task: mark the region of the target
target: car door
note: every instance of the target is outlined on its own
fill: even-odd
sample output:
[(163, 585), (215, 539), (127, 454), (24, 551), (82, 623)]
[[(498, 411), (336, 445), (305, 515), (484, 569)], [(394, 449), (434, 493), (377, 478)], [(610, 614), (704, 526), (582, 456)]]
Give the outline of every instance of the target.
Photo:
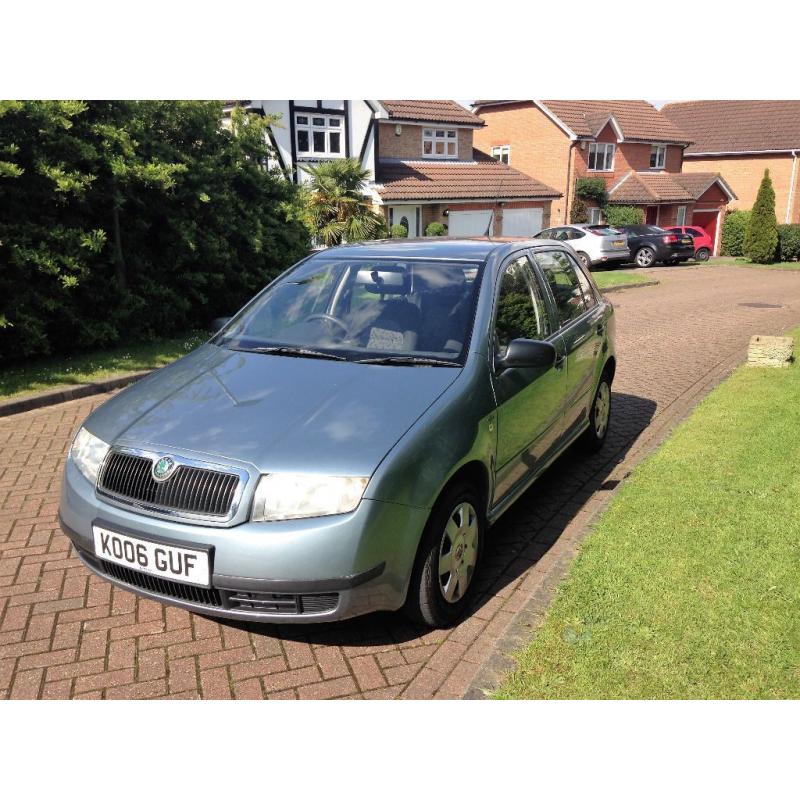
[(561, 250), (537, 250), (534, 254), (534, 260), (548, 287), (555, 310), (566, 361), (563, 407), (564, 416), (562, 429), (564, 438), (569, 439), (585, 426), (593, 398), (595, 367), (604, 338), (603, 319), (603, 309), (581, 268), (571, 255)]
[(499, 500), (546, 461), (560, 437), (565, 386), (564, 349), (554, 325), (543, 285), (535, 273), (528, 255), (524, 251), (513, 254), (502, 267), (497, 281), (491, 346), (494, 360), (502, 356), (509, 342), (517, 338), (547, 340), (556, 347), (560, 365), (547, 368), (524, 368), (492, 369), (492, 380), (497, 406), (497, 438), (495, 480), (495, 502)]

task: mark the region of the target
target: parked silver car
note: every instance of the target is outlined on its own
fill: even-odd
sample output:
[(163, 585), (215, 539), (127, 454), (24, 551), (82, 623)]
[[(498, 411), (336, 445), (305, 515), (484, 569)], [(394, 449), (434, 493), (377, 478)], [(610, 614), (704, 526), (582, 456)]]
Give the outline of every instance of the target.
[(621, 263), (629, 261), (631, 255), (626, 234), (618, 230), (605, 225), (573, 224), (546, 229), (537, 234), (535, 238), (553, 240), (565, 242), (574, 250), (584, 267), (589, 269), (592, 265), (610, 263)]
[(60, 522), (86, 566), (118, 586), (195, 611), (224, 618), (303, 623), (344, 618), (376, 610), (404, 608), (416, 619), (437, 627), (452, 624), (471, 602), (487, 530), (553, 460), (577, 439), (590, 450), (602, 446), (610, 419), (610, 388), (615, 370), (613, 310), (566, 246), (555, 242), (428, 239), (359, 244), (327, 250), (307, 258), (275, 280), (199, 349), (114, 396), (90, 415), (76, 435), (67, 460), (60, 503)]

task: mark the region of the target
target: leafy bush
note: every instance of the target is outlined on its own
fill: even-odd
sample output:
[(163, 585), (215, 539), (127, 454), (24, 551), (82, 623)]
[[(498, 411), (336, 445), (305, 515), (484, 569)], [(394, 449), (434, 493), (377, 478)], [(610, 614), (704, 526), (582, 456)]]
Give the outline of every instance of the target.
[(603, 214), (609, 226), (614, 227), (625, 225), (643, 224), (645, 218), (644, 211), (640, 208), (632, 206), (616, 206), (610, 205), (603, 208)]
[(766, 169), (750, 217), (745, 233), (743, 251), (746, 258), (755, 263), (769, 264), (775, 260), (778, 244), (778, 235), (775, 208), (775, 195), (769, 173)]
[(581, 224), (589, 222), (588, 206), (581, 198), (576, 197), (570, 210), (570, 223)]
[(271, 120), (236, 109), (227, 130), (221, 126), (222, 103), (209, 101), (0, 101), (0, 364), (49, 353), (59, 354), (151, 339), (206, 325), (214, 317), (230, 315), (266, 283), (309, 251), (309, 232), (302, 222), (297, 187), (264, 166), (270, 153), (264, 129)]
[(390, 234), (391, 238), (406, 238), (408, 235), (408, 229), (403, 224), (395, 223), (390, 228)]
[(800, 224), (783, 224), (778, 226), (779, 244), (779, 259), (782, 261), (800, 260)]
[(737, 257), (743, 256), (743, 250), (745, 233), (751, 212), (747, 210), (735, 210), (728, 213), (724, 219), (721, 236), (721, 254), (726, 256)]
[(427, 236), (445, 236), (447, 229), (445, 225), (439, 222), (432, 222), (426, 227), (425, 234)]
[(605, 205), (607, 198), (607, 193), (605, 181), (601, 178), (580, 178), (576, 180), (575, 196), (587, 200), (592, 200), (596, 201), (598, 205)]

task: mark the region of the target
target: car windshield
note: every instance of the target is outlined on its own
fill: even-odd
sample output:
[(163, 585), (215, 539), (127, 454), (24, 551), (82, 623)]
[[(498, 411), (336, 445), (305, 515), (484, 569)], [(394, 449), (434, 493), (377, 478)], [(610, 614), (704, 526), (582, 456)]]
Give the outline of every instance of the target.
[(414, 365), (455, 366), (463, 363), (471, 331), (482, 264), (468, 262), (379, 259), (347, 259), (318, 256), (303, 263), (263, 291), (219, 332), (213, 342), (232, 349), (288, 355)]

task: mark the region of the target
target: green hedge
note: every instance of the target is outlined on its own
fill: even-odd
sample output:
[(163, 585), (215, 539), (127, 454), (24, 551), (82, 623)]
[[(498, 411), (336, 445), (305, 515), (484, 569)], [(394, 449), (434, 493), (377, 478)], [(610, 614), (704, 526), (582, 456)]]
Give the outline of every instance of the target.
[(745, 234), (750, 215), (750, 211), (746, 210), (735, 210), (730, 212), (725, 216), (721, 236), (721, 254), (726, 256), (737, 257), (742, 257)]
[(443, 236), (447, 234), (447, 229), (443, 223), (437, 222), (430, 222), (426, 228), (425, 233), (426, 236)]
[(754, 263), (769, 264), (774, 262), (778, 248), (778, 236), (775, 206), (775, 195), (769, 171), (766, 169), (746, 228), (743, 249), (744, 256)]
[(570, 210), (570, 222), (576, 224), (581, 224), (588, 223), (589, 219), (588, 206), (583, 200), (578, 197), (576, 197)]
[(607, 191), (605, 181), (601, 178), (580, 178), (576, 180), (575, 196), (587, 200), (592, 200), (601, 206), (605, 204), (607, 197)]
[(615, 227), (625, 225), (643, 224), (645, 218), (644, 211), (640, 208), (632, 206), (606, 206), (603, 210), (603, 214), (609, 226)]
[(778, 226), (779, 246), (778, 244), (779, 260), (786, 261), (800, 260), (800, 224), (783, 224)]
[(391, 238), (406, 238), (408, 235), (408, 229), (402, 224), (397, 223), (390, 226), (390, 234)]
[(270, 150), (265, 141), (266, 119), (236, 110), (229, 129), (222, 128), (222, 103), (211, 101), (0, 101), (0, 365), (48, 353), (58, 354), (142, 341), (206, 325), (214, 317), (229, 315), (281, 271), (308, 253), (310, 235), (301, 220), (297, 187), (266, 167)]

